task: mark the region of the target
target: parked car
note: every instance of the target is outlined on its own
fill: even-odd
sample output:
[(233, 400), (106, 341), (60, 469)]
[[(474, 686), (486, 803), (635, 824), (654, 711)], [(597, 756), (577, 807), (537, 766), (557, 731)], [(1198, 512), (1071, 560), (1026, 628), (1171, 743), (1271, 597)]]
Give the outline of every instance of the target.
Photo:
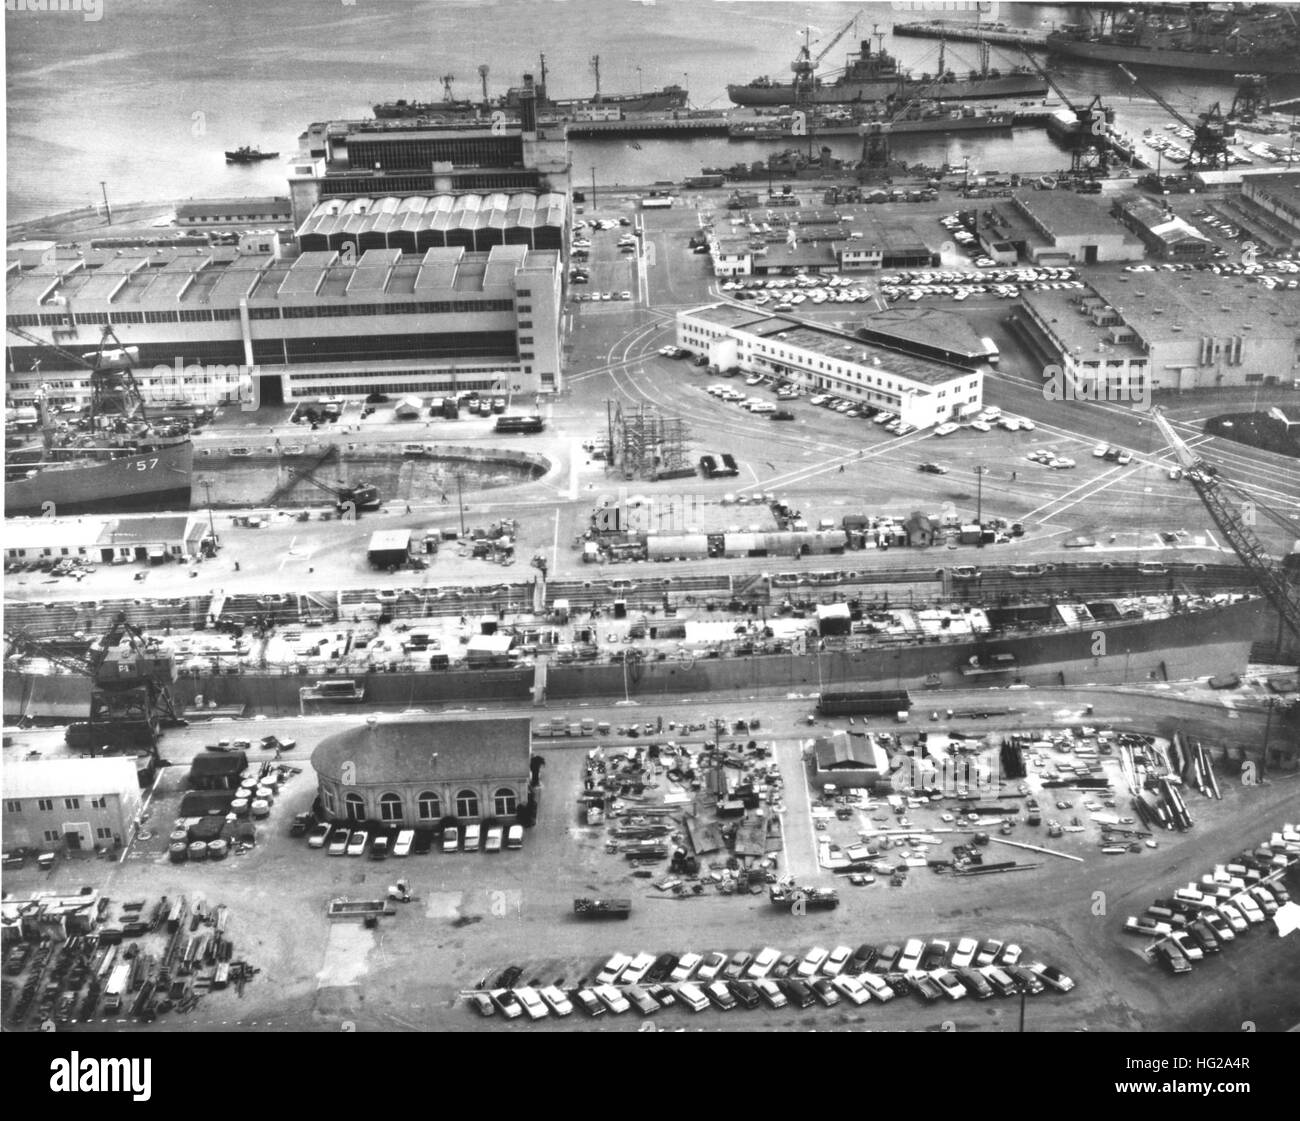
[(719, 952), (710, 952), (699, 966), (696, 975), (699, 980), (706, 981), (714, 981), (727, 963), (727, 956)]
[(840, 995), (833, 986), (831, 978), (821, 977), (811, 982), (811, 987), (815, 998), (827, 1007), (832, 1007), (838, 1004), (840, 1000)]
[(859, 1006), (867, 1003), (870, 998), (870, 992), (859, 978), (846, 974), (841, 974), (834, 977), (831, 983), (838, 993), (853, 1004)]
[(594, 1018), (603, 1015), (607, 1009), (591, 988), (577, 989), (573, 994), (576, 999), (578, 1007), (582, 1008), (585, 1014)]
[(331, 834), (334, 830), (330, 823), (324, 822), (317, 825), (311, 832), (308, 837), (307, 843), (310, 848), (321, 848), (325, 846)]
[(721, 974), (724, 979), (733, 980), (742, 977), (754, 959), (754, 955), (744, 951), (738, 951), (733, 955)]
[(787, 978), (779, 982), (781, 988), (790, 1003), (801, 1009), (805, 1009), (809, 1007), (815, 1002), (815, 998), (809, 985), (801, 979), (795, 978)]
[[(655, 963), (655, 956), (647, 952), (640, 952), (626, 966), (621, 975), (616, 978), (621, 985), (635, 985), (640, 983)], [(615, 979), (611, 978), (611, 982)]]
[(528, 1017), (533, 1020), (545, 1019), (548, 1015), (549, 1009), (536, 990), (529, 987), (522, 987), (514, 990), (514, 994)]
[(687, 952), (681, 956), (676, 965), (670, 973), (670, 980), (674, 982), (688, 981), (703, 961), (702, 955), (691, 952)]
[(727, 1011), (737, 1008), (737, 1001), (726, 982), (719, 980), (715, 980), (707, 985), (704, 990), (706, 995), (720, 1010)]
[(594, 990), (596, 996), (609, 1011), (616, 1015), (621, 1014), (629, 1010), (631, 1006), (620, 991), (611, 984), (598, 984)]
[(349, 838), (347, 845), (346, 852), (347, 856), (362, 856), (365, 851), (369, 837), (368, 833), (364, 830), (354, 830)]
[(815, 975), (829, 956), (829, 952), (825, 947), (815, 946), (808, 952), (798, 966), (796, 972), (800, 978), (809, 978)]
[(1036, 961), (1031, 963), (1026, 967), (1041, 979), (1043, 983), (1059, 992), (1067, 992), (1074, 988), (1074, 981), (1058, 969)]
[(637, 985), (630, 985), (625, 988), (624, 992), (627, 999), (634, 1008), (642, 1015), (650, 1015), (660, 1010), (660, 1004), (644, 987)]
[(764, 947), (755, 957), (748, 967), (747, 976), (753, 979), (765, 979), (780, 959), (781, 955), (778, 949), (771, 947)]
[(517, 1019), (524, 1014), (523, 1008), (513, 991), (506, 989), (491, 990), (490, 997), (500, 1012), (506, 1019)]
[(951, 963), (954, 969), (968, 968), (974, 961), (979, 946), (975, 939), (963, 936), (958, 942), (956, 949), (954, 950)]
[(551, 1012), (560, 1017), (570, 1016), (574, 1010), (572, 1002), (558, 986), (545, 986), (537, 991), (539, 995), (549, 1008)]
[(778, 1009), (786, 1006), (788, 1002), (786, 995), (781, 989), (779, 982), (769, 977), (755, 981), (755, 987), (761, 999), (772, 1009)]
[(853, 952), (850, 946), (841, 945), (834, 948), (821, 966), (821, 970), (827, 977), (837, 977), (845, 968), (852, 956)]

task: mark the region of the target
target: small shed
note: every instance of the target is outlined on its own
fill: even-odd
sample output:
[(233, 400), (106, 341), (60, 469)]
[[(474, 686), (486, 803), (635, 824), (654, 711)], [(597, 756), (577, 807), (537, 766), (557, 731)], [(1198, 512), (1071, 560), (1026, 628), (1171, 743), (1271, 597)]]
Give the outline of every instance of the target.
[(420, 398), (415, 396), (405, 396), (398, 401), (394, 410), (395, 418), (401, 420), (415, 420), (423, 413), (423, 404)]
[(814, 740), (810, 746), (814, 773), (813, 783), (815, 788), (832, 785), (838, 788), (855, 788), (868, 787), (888, 772), (888, 757), (869, 734), (852, 735), (842, 730)]
[(820, 635), (824, 637), (834, 635), (848, 635), (851, 631), (851, 614), (848, 605), (844, 603), (818, 605), (817, 618)]

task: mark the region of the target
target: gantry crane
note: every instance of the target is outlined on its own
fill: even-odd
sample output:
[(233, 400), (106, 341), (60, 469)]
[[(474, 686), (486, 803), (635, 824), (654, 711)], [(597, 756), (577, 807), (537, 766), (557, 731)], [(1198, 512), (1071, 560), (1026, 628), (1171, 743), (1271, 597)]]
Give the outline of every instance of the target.
[(140, 630), (128, 622), (125, 614), (119, 612), (105, 634), (81, 650), (69, 642), (35, 637), (23, 630), (13, 630), (6, 635), (9, 658), (40, 658), (91, 680), (90, 719), (70, 725), (65, 736), (70, 746), (93, 751), (109, 748), (147, 747), (158, 761), (157, 743), (164, 727), (185, 724), (176, 709), (170, 688), (178, 676), (172, 654), (151, 645)]
[(119, 417), (129, 423), (146, 423), (147, 419), (143, 397), (132, 373), (133, 362), (139, 358), (138, 347), (124, 345), (115, 334), (111, 325), (104, 325), (96, 352), (80, 355), (17, 326), (6, 325), (8, 332), (38, 347), (53, 352), (75, 367), (89, 370), (91, 387), (90, 415), (92, 419), (98, 416)]
[(1284, 568), (1273, 561), (1252, 529), (1255, 506), (1247, 499), (1227, 494), (1228, 483), (1217, 468), (1197, 456), (1181, 438), (1159, 408), (1154, 408), (1153, 414), (1156, 425), (1194, 487), (1214, 522), (1273, 607), (1278, 611), (1282, 625), (1289, 629), (1295, 640), (1300, 641), (1300, 592), (1288, 580)]
[(1072, 177), (1090, 179), (1097, 175), (1106, 175), (1109, 162), (1109, 144), (1105, 135), (1105, 126), (1113, 122), (1114, 110), (1102, 104), (1100, 94), (1095, 94), (1086, 106), (1077, 105), (1057, 83), (1051, 74), (1028, 49), (1021, 47), (1022, 54), (1048, 86), (1074, 115), (1076, 123), (1072, 139), (1070, 172)]
[(1194, 123), (1176, 109), (1159, 93), (1141, 80), (1122, 63), (1118, 67), (1130, 81), (1149, 96), (1178, 122), (1193, 133), (1187, 165), (1189, 170), (1201, 168), (1212, 169), (1229, 166), (1230, 158), (1228, 142), (1234, 134), (1233, 126), (1224, 116), (1219, 102), (1215, 102), (1210, 109), (1198, 114), (1198, 123)]

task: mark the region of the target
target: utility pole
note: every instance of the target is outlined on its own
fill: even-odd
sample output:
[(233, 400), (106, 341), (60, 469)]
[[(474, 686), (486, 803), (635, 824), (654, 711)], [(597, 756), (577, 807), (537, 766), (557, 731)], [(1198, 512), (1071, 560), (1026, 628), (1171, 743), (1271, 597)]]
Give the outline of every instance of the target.
[(457, 486), (461, 538), (466, 535), (465, 518), (462, 489), (463, 477), (463, 471), (457, 471), (455, 475)]
[(596, 167), (592, 164), (591, 169), (592, 182), (591, 201), (591, 205), (594, 211), (596, 205), (597, 196), (596, 187), (596, 180), (595, 176), (596, 172)]
[(106, 225), (112, 226), (112, 217), (111, 210), (107, 196), (106, 189), (106, 181), (101, 181), (101, 189), (102, 191), (106, 216)]
[(982, 479), (986, 469), (984, 466), (976, 466), (975, 470), (977, 477), (977, 523), (981, 529), (980, 541), (979, 543), (982, 547)]

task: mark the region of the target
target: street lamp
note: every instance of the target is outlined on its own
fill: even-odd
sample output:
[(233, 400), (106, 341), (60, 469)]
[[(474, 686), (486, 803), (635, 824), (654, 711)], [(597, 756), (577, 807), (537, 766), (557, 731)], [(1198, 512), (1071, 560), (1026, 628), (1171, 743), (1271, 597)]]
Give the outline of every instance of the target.
[(977, 523), (980, 527), (981, 531), (979, 544), (982, 545), (982, 479), (984, 474), (988, 469), (983, 466), (976, 466), (974, 469), (977, 476)]
[(642, 74), (642, 68), (638, 65), (635, 69), (638, 76), (638, 92), (639, 96), (643, 95)]
[(593, 164), (591, 167), (592, 186), (591, 195), (591, 205), (594, 212), (596, 205), (596, 180), (595, 176), (596, 172), (596, 168)]
[(463, 472), (457, 471), (455, 475), (457, 486), (458, 501), (460, 520), (460, 530), (462, 539), (466, 535), (465, 518), (462, 489), (463, 477)]

